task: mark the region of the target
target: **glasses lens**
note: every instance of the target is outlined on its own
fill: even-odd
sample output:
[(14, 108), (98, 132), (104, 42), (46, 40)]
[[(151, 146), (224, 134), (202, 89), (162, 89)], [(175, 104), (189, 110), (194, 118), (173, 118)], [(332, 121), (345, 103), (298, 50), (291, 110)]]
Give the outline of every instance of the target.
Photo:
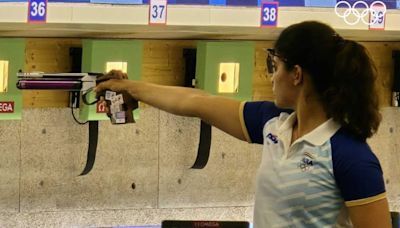
[(269, 53), (268, 52), (266, 64), (267, 64), (267, 69), (269, 74), (273, 74), (274, 73), (274, 69), (273, 56)]

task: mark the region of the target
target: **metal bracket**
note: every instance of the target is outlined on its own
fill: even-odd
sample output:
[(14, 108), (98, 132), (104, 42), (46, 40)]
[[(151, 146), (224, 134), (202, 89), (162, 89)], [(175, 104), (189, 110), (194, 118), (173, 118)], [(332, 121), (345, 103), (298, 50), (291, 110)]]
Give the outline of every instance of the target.
[[(207, 165), (209, 157), (210, 152), (211, 140), (211, 132), (212, 126), (201, 120), (200, 131), (200, 136), (198, 149), (196, 161), (191, 168), (194, 169), (203, 169)], [(183, 49), (183, 56), (185, 59), (185, 87), (196, 87), (196, 80), (195, 76), (196, 68), (196, 57), (197, 49)]]
[(80, 176), (83, 176), (89, 173), (92, 169), (94, 165), (95, 161), (97, 147), (98, 139), (98, 121), (89, 121), (89, 143), (88, 148), (87, 159), (85, 167)]
[(194, 169), (202, 169), (207, 165), (209, 157), (210, 152), (211, 140), (211, 136), (212, 126), (207, 123), (203, 121), (201, 121), (200, 133), (200, 137), (198, 150), (197, 157), (195, 162), (191, 168)]

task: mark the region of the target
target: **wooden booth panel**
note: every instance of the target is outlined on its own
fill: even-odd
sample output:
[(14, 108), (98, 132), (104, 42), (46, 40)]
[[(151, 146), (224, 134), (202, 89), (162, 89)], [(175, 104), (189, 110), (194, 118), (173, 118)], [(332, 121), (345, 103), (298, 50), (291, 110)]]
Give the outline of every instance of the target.
[[(52, 73), (70, 72), (71, 68), (71, 59), (69, 53), (69, 47), (81, 47), (81, 39), (65, 39), (43, 38), (30, 38), (26, 39), (25, 70), (27, 72), (33, 72), (37, 71), (41, 72)], [(42, 107), (68, 107), (69, 94), (65, 91), (41, 90), (23, 90), (23, 108)]]
[(273, 48), (273, 41), (260, 41), (256, 43), (255, 58), (255, 66), (253, 76), (253, 100), (268, 100), (272, 101), (273, 99), (272, 88), (271, 75), (267, 74), (266, 61), (267, 56), (265, 48)]
[(376, 66), (378, 72), (377, 85), (377, 89), (380, 101), (380, 104), (383, 108), (391, 105), (392, 90), (394, 73), (394, 63), (392, 57), (392, 50), (400, 50), (400, 42), (362, 42), (363, 45), (368, 49), (369, 53), (373, 60)]
[(185, 81), (184, 77), (185, 73), (185, 61), (183, 55), (183, 49), (188, 48), (196, 48), (197, 41), (193, 40), (148, 40), (144, 42), (143, 58), (142, 79), (143, 81), (166, 85), (183, 86)]

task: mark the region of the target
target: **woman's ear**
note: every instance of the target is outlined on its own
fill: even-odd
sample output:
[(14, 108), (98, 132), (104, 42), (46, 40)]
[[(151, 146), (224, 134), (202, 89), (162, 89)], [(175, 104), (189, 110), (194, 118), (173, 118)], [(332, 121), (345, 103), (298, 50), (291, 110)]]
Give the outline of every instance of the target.
[(299, 65), (295, 65), (293, 70), (292, 70), (294, 78), (293, 79), (293, 85), (298, 86), (296, 85), (300, 85), (303, 81), (303, 73), (302, 69)]

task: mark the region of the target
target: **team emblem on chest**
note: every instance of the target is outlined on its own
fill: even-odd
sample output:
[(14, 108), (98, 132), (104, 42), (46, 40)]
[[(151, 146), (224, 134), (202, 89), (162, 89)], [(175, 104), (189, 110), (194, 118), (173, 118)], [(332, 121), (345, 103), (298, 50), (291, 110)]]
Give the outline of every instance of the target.
[(314, 157), (311, 153), (307, 152), (305, 152), (303, 157), (300, 162), (299, 166), (302, 171), (304, 172), (311, 171), (313, 169), (314, 161)]

